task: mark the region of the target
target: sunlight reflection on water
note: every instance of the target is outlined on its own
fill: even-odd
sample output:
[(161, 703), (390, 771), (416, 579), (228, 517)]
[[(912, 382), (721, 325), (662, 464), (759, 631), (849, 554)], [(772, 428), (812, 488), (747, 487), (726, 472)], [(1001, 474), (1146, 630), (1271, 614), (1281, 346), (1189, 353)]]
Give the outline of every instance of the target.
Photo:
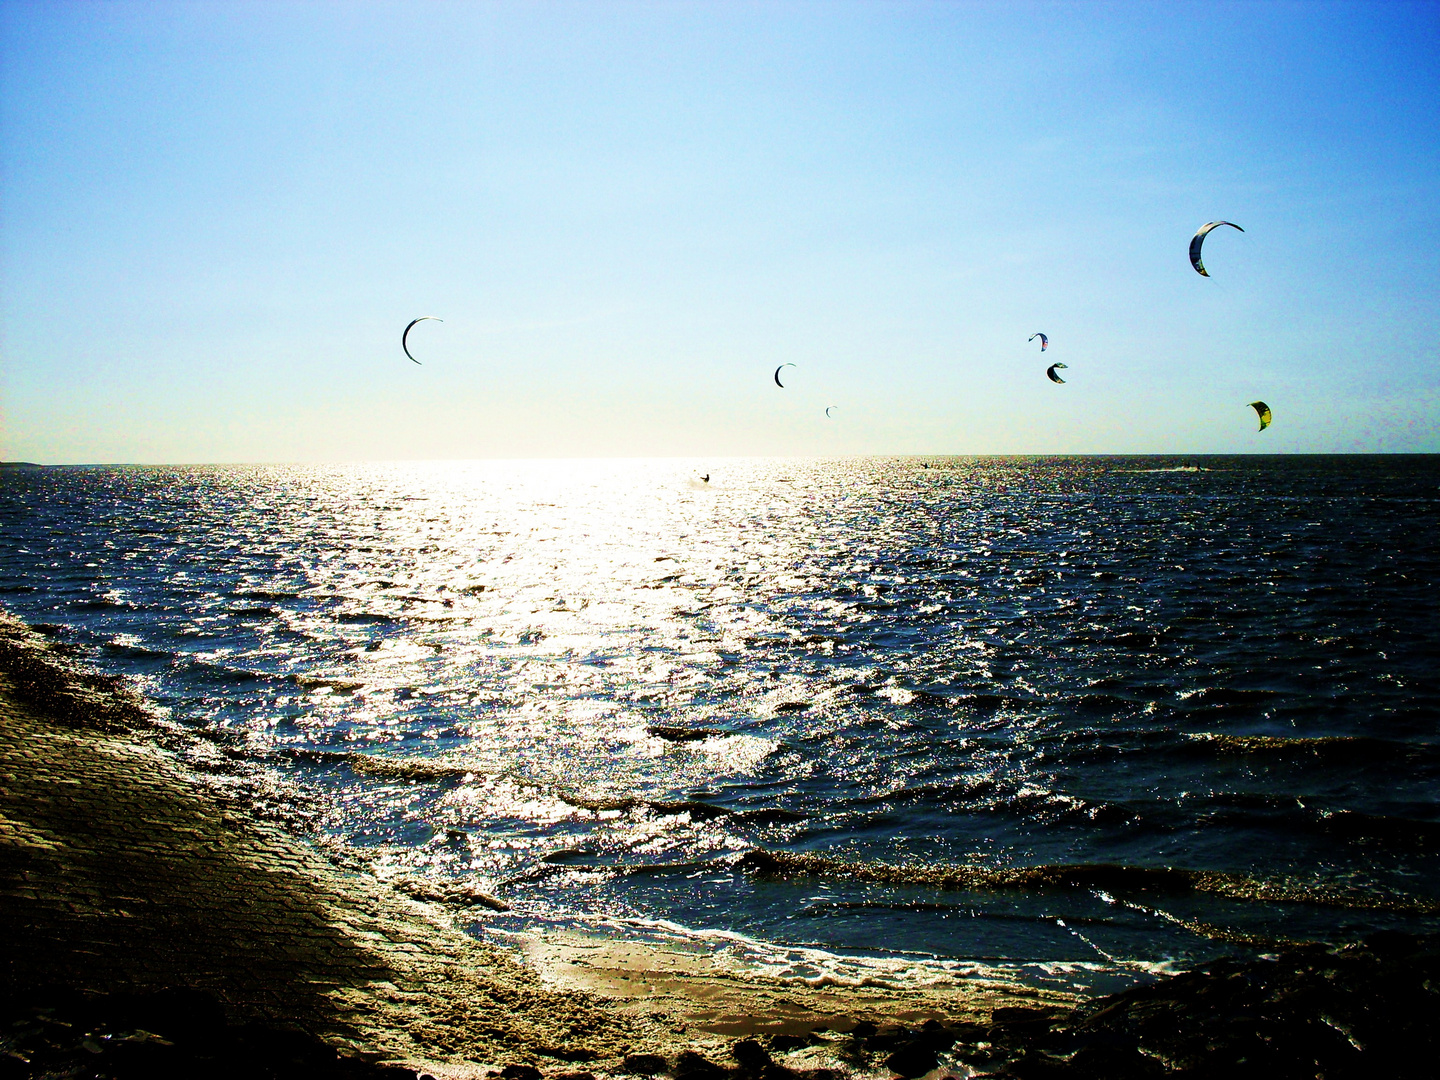
[[(101, 663), (138, 677), (185, 722), (239, 733), (250, 750), (329, 800), (328, 829), (401, 871), (478, 879), (529, 915), (654, 918), (827, 947), (1078, 962), (1076, 925), (1102, 950), (1145, 962), (1216, 952), (1216, 942), (1087, 892), (971, 893), (837, 881), (830, 905), (800, 904), (801, 885), (748, 877), (729, 863), (755, 847), (923, 865), (1171, 865), (1436, 896), (1437, 677), (1429, 664), (1436, 554), (1433, 462), (1332, 459), (1019, 459), (872, 460), (507, 462), (337, 467), (61, 470), (4, 479), (6, 601), (29, 619), (60, 624)], [(1379, 915), (1190, 898), (1171, 906), (1262, 934), (1385, 925)], [(1263, 491), (1270, 514), (1244, 512)]]

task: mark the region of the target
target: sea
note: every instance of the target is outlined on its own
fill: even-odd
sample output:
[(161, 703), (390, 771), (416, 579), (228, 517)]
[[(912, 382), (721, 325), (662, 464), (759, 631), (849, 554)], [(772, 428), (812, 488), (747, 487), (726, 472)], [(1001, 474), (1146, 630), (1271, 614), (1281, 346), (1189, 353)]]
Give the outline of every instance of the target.
[(1221, 955), (1262, 956), (1296, 942), (1440, 930), (1440, 456), (1366, 455), (509, 461), (286, 466), (9, 468), (0, 473), (0, 603), (90, 665), (126, 677), (168, 720), (272, 778), (304, 808), (321, 836), (386, 876), (495, 895), (510, 907), (466, 917), (470, 932), (498, 940), (558, 929), (697, 944), (760, 971), (813, 983), (922, 982), (992, 974), (1083, 992), (1109, 991)]

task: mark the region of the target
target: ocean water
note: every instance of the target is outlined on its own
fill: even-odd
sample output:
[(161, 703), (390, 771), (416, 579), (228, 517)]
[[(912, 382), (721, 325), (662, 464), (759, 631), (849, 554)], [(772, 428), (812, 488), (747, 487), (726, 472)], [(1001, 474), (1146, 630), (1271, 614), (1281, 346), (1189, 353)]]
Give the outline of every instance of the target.
[(510, 902), (511, 912), (475, 918), (477, 935), (567, 926), (706, 941), (773, 972), (823, 979), (922, 979), (993, 970), (1099, 990), (1222, 953), (1255, 955), (1299, 939), (1351, 940), (1381, 929), (1440, 930), (1440, 458), (1252, 457), (529, 462), (188, 468), (58, 468), (0, 472), (0, 602), (103, 669), (129, 676), (175, 719), (275, 773), (319, 808), (321, 827), (388, 873), (475, 885)]

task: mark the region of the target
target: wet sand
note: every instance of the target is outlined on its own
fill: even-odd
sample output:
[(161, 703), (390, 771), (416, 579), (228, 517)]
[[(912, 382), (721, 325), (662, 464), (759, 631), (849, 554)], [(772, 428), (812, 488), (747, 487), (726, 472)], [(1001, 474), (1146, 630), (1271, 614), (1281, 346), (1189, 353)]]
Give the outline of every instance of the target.
[(649, 1016), (658, 1008), (696, 1031), (741, 1038), (760, 1036), (803, 1036), (816, 1031), (847, 1032), (862, 1020), (915, 1028), (928, 1022), (987, 1025), (996, 1010), (1070, 1008), (1079, 1002), (1073, 997), (987, 978), (960, 979), (938, 986), (887, 985), (876, 980), (849, 984), (773, 978), (705, 947), (681, 943), (659, 944), (563, 932), (530, 935), (520, 943), (526, 960), (550, 985), (584, 991), (608, 1000), (625, 1016)]

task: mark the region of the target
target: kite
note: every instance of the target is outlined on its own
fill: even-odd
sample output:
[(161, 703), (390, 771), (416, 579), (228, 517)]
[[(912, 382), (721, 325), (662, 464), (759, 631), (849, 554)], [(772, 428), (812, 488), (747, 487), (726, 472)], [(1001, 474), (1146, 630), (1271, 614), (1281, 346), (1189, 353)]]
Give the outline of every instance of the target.
[(1058, 368), (1067, 368), (1068, 365), (1061, 363), (1056, 363), (1047, 368), (1046, 376), (1053, 382), (1062, 384), (1066, 381), (1056, 373)]
[(1038, 333), (1038, 332), (1031, 336), (1027, 341), (1033, 341), (1037, 336), (1041, 341), (1041, 349), (1042, 353), (1048, 348), (1048, 337), (1043, 333)]
[(427, 320), (440, 321), (444, 320), (431, 316), (425, 316), (412, 320), (406, 327), (402, 335), (402, 349), (410, 360), (417, 365), (421, 364), (408, 352), (408, 335), (411, 330), (418, 322)]
[(796, 366), (795, 364), (791, 363), (781, 365), (775, 369), (774, 378), (775, 384), (779, 387), (784, 388), (783, 384), (780, 380), (780, 373), (783, 368), (789, 366)]
[(831, 418), (831, 412), (838, 407), (832, 406), (825, 408), (825, 414), (827, 418)]
[(1272, 413), (1270, 407), (1262, 401), (1249, 402), (1249, 407), (1255, 408), (1259, 421), (1259, 431), (1263, 431), (1271, 424), (1272, 418)]
[(1243, 228), (1231, 222), (1225, 221), (1208, 222), (1200, 228), (1190, 242), (1189, 253), (1190, 260), (1195, 270), (1203, 276), (1209, 276), (1201, 260), (1201, 250), (1206, 235), (1212, 230), (1222, 225), (1227, 225), (1234, 228), (1243, 233)]

